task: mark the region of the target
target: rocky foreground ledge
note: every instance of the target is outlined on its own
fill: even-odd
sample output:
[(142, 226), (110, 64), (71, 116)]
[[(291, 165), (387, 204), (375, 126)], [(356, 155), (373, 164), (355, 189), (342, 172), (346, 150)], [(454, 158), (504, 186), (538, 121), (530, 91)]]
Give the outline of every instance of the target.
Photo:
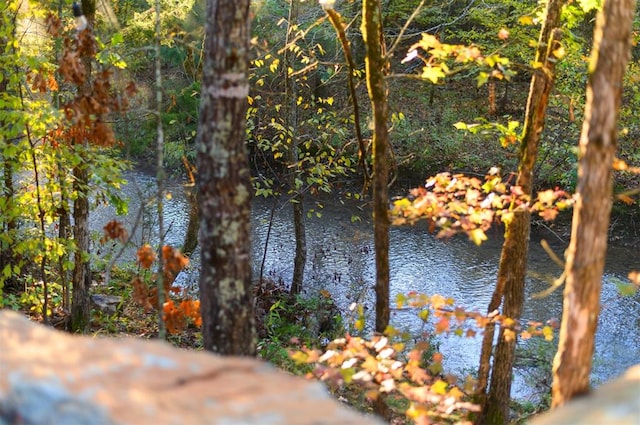
[(132, 338), (95, 338), (69, 335), (34, 323), (17, 313), (2, 309), (0, 313), (0, 425), (16, 424), (29, 425), (63, 424), (70, 425), (145, 424), (213, 424), (228, 425), (259, 424), (263, 425), (310, 424), (380, 424), (375, 418), (363, 416), (331, 398), (322, 384), (286, 374), (260, 360), (217, 356), (209, 353), (181, 350), (161, 342), (140, 340)]
[(640, 365), (636, 365), (628, 370), (622, 377), (602, 385), (587, 396), (573, 400), (563, 407), (553, 410), (538, 417), (531, 421), (528, 425), (640, 425)]

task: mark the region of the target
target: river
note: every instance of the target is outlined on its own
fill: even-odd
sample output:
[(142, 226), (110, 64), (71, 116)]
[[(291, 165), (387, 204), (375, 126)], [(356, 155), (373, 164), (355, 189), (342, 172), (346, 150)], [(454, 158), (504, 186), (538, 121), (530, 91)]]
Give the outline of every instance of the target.
[[(492, 232), (488, 241), (477, 247), (463, 236), (441, 241), (427, 232), (424, 225), (393, 227), (390, 232), (390, 283), (392, 301), (398, 293), (413, 291), (450, 297), (467, 310), (485, 312), (495, 283), (502, 241), (500, 231)], [(375, 275), (372, 223), (363, 202), (341, 202), (332, 197), (322, 200), (323, 208), (313, 207), (323, 216), (307, 218), (308, 259), (305, 274), (305, 290), (311, 292), (323, 289), (329, 290), (343, 312), (354, 302), (362, 302), (367, 306), (373, 306)], [(611, 246), (608, 253), (601, 297), (601, 313), (597, 332), (592, 381), (597, 384), (621, 374), (629, 367), (640, 362), (640, 293), (630, 296), (619, 296), (617, 284), (633, 269), (640, 270), (640, 255), (630, 248)], [(558, 290), (546, 298), (536, 299), (530, 296), (547, 288), (552, 280), (562, 273), (541, 247), (540, 242), (533, 236), (528, 260), (527, 293), (523, 319), (543, 322), (549, 319), (561, 319), (562, 291)], [(293, 267), (294, 245), (290, 206), (283, 202), (276, 207), (265, 263), (265, 276), (290, 281)], [(436, 339), (444, 356), (445, 371), (464, 375), (476, 369), (480, 350), (480, 337), (471, 340), (454, 336), (441, 336)], [(171, 196), (165, 200), (166, 243), (180, 247), (183, 241), (188, 218), (188, 204), (179, 183), (169, 183), (167, 189)], [(256, 198), (252, 210), (254, 277), (259, 273), (274, 200)], [(128, 172), (125, 177), (132, 183), (122, 189), (131, 200), (129, 216), (120, 219), (130, 228), (140, 205), (144, 205), (155, 191), (154, 178), (142, 172)], [(424, 325), (411, 310), (393, 310), (391, 319), (394, 326), (419, 333)], [(112, 207), (101, 207), (92, 211), (91, 224), (93, 231), (100, 232), (105, 223), (116, 217)], [(515, 371), (513, 397), (525, 398), (531, 395), (527, 377), (531, 371)], [(184, 286), (197, 287), (199, 255), (195, 252), (188, 270), (178, 278)], [(153, 203), (145, 225), (137, 232), (134, 242), (139, 243), (153, 233)], [(548, 241), (560, 258), (567, 243), (555, 239)], [(360, 219), (353, 222), (354, 215)]]

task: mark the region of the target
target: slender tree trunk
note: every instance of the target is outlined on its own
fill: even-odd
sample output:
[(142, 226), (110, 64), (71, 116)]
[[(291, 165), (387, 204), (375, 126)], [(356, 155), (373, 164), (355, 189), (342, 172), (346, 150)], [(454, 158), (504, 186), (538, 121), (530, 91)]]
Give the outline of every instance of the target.
[[(535, 61), (540, 63), (544, 66), (532, 76), (519, 155), (519, 168), (516, 183), (529, 197), (533, 194), (533, 173), (542, 132), (544, 128), (546, 112), (549, 96), (553, 87), (556, 58), (552, 55), (559, 37), (560, 13), (564, 0), (550, 0), (547, 5), (546, 19), (541, 30)], [(520, 319), (524, 302), (524, 296), (530, 228), (530, 213), (525, 211), (516, 211), (511, 223), (507, 223), (495, 290), (488, 308), (489, 314), (497, 309), (504, 297), (503, 315), (515, 320)], [(483, 411), (480, 422), (490, 424), (502, 424), (509, 420), (509, 405), (515, 350), (517, 339), (512, 329), (500, 329), (495, 355), (488, 399), (484, 399), (488, 381), (489, 365), (495, 327), (491, 324), (485, 331), (482, 348), (479, 372), (479, 392), (483, 406)]]
[(298, 151), (297, 134), (298, 127), (297, 104), (297, 86), (295, 78), (291, 76), (289, 70), (293, 70), (295, 65), (292, 51), (288, 48), (292, 38), (292, 32), (297, 25), (299, 4), (298, 0), (290, 0), (285, 52), (284, 53), (285, 90), (284, 100), (286, 115), (286, 128), (290, 132), (289, 137), (288, 162), (290, 167), (289, 180), (290, 191), (293, 191), (292, 206), (295, 240), (295, 249), (294, 268), (290, 292), (293, 295), (299, 294), (302, 290), (307, 253), (304, 202), (304, 195), (301, 188), (297, 187), (296, 181), (301, 174)]
[(387, 62), (384, 53), (384, 47), (382, 39), (382, 26), (379, 0), (363, 0), (362, 32), (366, 50), (366, 81), (373, 112), (374, 129), (373, 140), (373, 174), (372, 183), (373, 195), (374, 239), (376, 262), (376, 320), (375, 331), (384, 333), (388, 325), (390, 316), (389, 295), (389, 237), (388, 194), (389, 173), (388, 160), (389, 141), (388, 132), (388, 112), (387, 91), (384, 74)]
[(182, 248), (182, 253), (189, 257), (195, 251), (198, 242), (198, 238), (199, 216), (197, 202), (197, 196), (195, 187), (187, 186), (184, 191), (188, 204), (188, 223)]
[(205, 349), (228, 355), (255, 355), (256, 349), (251, 272), (250, 214), (251, 186), (245, 142), (246, 113), (249, 88), (247, 76), (249, 43), (249, 0), (208, 0), (204, 66), (197, 143), (197, 175), (198, 201), (201, 218), (199, 237), (201, 249), (200, 295), (202, 319), (202, 334)]
[[(69, 210), (69, 192), (67, 184), (67, 170), (62, 162), (61, 158), (57, 157), (58, 176), (60, 187), (60, 201), (58, 227), (58, 236), (61, 241), (67, 241), (70, 237), (71, 224)], [(58, 261), (58, 270), (60, 282), (63, 291), (62, 304), (63, 311), (67, 314), (70, 310), (70, 291), (69, 272), (65, 264), (68, 258), (68, 254), (63, 254)]]
[[(86, 158), (88, 145), (88, 140), (84, 140), (77, 151), (81, 159), (78, 165), (73, 168), (73, 189), (76, 194), (73, 213), (74, 223), (73, 232), (76, 248), (74, 255), (74, 267), (72, 279), (71, 331), (85, 333), (89, 330), (90, 320), (90, 306), (89, 289), (91, 280), (90, 265), (88, 254), (89, 250), (89, 165)], [(92, 31), (95, 18), (96, 0), (82, 0), (82, 10), (87, 20), (89, 30)], [(86, 79), (80, 88), (81, 94), (88, 95), (91, 91), (91, 81), (92, 63), (93, 57), (84, 57), (83, 62), (86, 74)]]
[(575, 397), (588, 392), (595, 336), (600, 307), (601, 282), (605, 259), (612, 198), (612, 166), (617, 144), (617, 126), (625, 69), (630, 58), (631, 32), (635, 9), (635, 0), (604, 0), (603, 7), (598, 15), (589, 69), (585, 115), (579, 145), (578, 181), (570, 244), (566, 254), (566, 274), (563, 313), (558, 351), (554, 361), (552, 395), (552, 407), (558, 407)]
[(157, 250), (158, 264), (157, 280), (156, 285), (158, 297), (158, 338), (162, 340), (166, 339), (166, 328), (164, 320), (164, 305), (166, 296), (165, 292), (164, 271), (164, 262), (163, 251), (165, 238), (164, 219), (164, 182), (165, 178), (164, 161), (164, 133), (162, 119), (162, 94), (163, 88), (160, 50), (161, 38), (161, 17), (160, 0), (155, 0), (155, 41), (154, 45), (155, 55), (156, 109), (156, 172), (157, 198), (158, 236), (158, 246)]
[[(10, 241), (14, 239), (17, 226), (14, 211), (13, 213), (15, 192), (14, 185), (14, 178), (13, 165), (11, 160), (3, 155), (3, 180), (4, 184), (3, 191), (3, 195), (6, 199), (2, 213), (3, 229), (3, 234), (7, 235)], [(3, 241), (0, 251), (0, 272), (3, 276), (2, 283), (0, 289), (14, 287), (14, 274), (15, 256), (12, 245)], [(11, 272), (7, 278), (4, 270), (8, 267)], [(0, 93), (4, 93), (6, 89), (0, 88)], [(8, 139), (3, 143), (12, 143)], [(7, 81), (5, 76), (3, 81)]]
[[(14, 165), (17, 158), (11, 158), (6, 155), (6, 150), (14, 142), (5, 136), (3, 136), (1, 142), (3, 167), (3, 182), (2, 193), (6, 202), (1, 212), (2, 230), (4, 234), (10, 241), (14, 239), (17, 228), (16, 215), (14, 211), (14, 198), (15, 194), (14, 181)], [(17, 284), (14, 272), (14, 266), (18, 263), (11, 243), (3, 242), (0, 246), (0, 286), (0, 300), (3, 289), (14, 288)], [(15, 40), (16, 22), (16, 15), (3, 10), (3, 24), (8, 26), (4, 29), (8, 33), (0, 39), (1, 52), (6, 52), (9, 40)], [(8, 95), (9, 84), (9, 69), (10, 63), (3, 65), (0, 71), (1, 80), (0, 83), (0, 94)], [(4, 127), (11, 124), (1, 120), (0, 126)], [(5, 268), (9, 268), (9, 274), (6, 278)]]

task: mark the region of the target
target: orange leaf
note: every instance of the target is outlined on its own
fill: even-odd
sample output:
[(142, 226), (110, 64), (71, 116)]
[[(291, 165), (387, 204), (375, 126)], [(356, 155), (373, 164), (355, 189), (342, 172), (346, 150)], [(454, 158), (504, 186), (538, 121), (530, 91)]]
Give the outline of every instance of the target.
[(619, 194), (615, 196), (617, 197), (616, 198), (621, 201), (628, 205), (632, 205), (634, 203), (634, 199), (631, 197), (627, 195), (623, 194)]
[(623, 171), (627, 169), (628, 167), (627, 163), (625, 161), (618, 158), (615, 158), (613, 161), (613, 169), (617, 171)]
[(446, 332), (450, 329), (450, 325), (449, 320), (447, 317), (443, 317), (436, 325), (435, 332), (438, 334), (445, 332)]
[(145, 269), (150, 269), (151, 266), (156, 257), (155, 253), (152, 247), (146, 244), (139, 248), (137, 252), (138, 263)]
[(555, 209), (551, 208), (549, 209), (544, 209), (539, 212), (539, 215), (546, 221), (550, 221), (555, 219), (559, 213), (559, 211)]

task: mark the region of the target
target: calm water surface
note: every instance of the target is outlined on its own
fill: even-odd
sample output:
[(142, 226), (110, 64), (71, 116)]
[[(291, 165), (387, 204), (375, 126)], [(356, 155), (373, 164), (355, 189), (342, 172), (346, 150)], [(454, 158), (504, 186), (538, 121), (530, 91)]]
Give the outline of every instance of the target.
[[(423, 225), (392, 227), (390, 236), (391, 297), (411, 291), (453, 297), (457, 304), (469, 310), (485, 311), (495, 283), (502, 240), (499, 232), (494, 232), (480, 248), (463, 237), (440, 241), (427, 232)], [(372, 224), (364, 204), (352, 203), (348, 205), (329, 199), (324, 201), (322, 210), (309, 204), (322, 214), (321, 218), (312, 217), (307, 220), (308, 259), (305, 274), (306, 291), (328, 289), (344, 312), (352, 302), (362, 302), (367, 306), (373, 306), (375, 275)], [(612, 246), (609, 251), (601, 296), (602, 310), (598, 327), (592, 379), (596, 384), (623, 373), (628, 367), (640, 362), (640, 294), (624, 298), (617, 293), (617, 282), (623, 280), (631, 269), (640, 269), (640, 255), (634, 250)], [(561, 269), (551, 261), (536, 239), (532, 238), (528, 263), (527, 296), (523, 315), (525, 319), (540, 321), (561, 317), (562, 297), (561, 289), (544, 299), (533, 299), (531, 295), (546, 289), (550, 281), (560, 275)], [(265, 276), (289, 282), (292, 274), (294, 251), (293, 232), (289, 206), (283, 202), (276, 206), (269, 243), (266, 247)], [(474, 339), (442, 336), (438, 338), (447, 371), (463, 374), (476, 370), (480, 349), (480, 338)], [(165, 200), (165, 216), (166, 242), (178, 247), (183, 243), (188, 217), (188, 206), (180, 184), (169, 184), (171, 198)], [(255, 199), (252, 213), (254, 274), (257, 278), (264, 251), (273, 202)], [(155, 191), (153, 177), (139, 172), (131, 172), (126, 176), (131, 183), (125, 189), (131, 200), (129, 216), (121, 219), (131, 225), (140, 206), (149, 200)], [(392, 325), (420, 334), (424, 325), (411, 310), (393, 310)], [(94, 212), (91, 219), (93, 230), (98, 231), (115, 216), (112, 208), (102, 207)], [(196, 251), (188, 270), (179, 277), (181, 284), (197, 286), (199, 256)], [(137, 241), (148, 240), (155, 221), (151, 202), (145, 223), (136, 235)], [(515, 372), (514, 397), (527, 397), (531, 392), (523, 373)], [(560, 256), (567, 245), (558, 240), (548, 240)], [(352, 222), (353, 215), (359, 216), (360, 221)], [(133, 258), (133, 251), (125, 254)]]

